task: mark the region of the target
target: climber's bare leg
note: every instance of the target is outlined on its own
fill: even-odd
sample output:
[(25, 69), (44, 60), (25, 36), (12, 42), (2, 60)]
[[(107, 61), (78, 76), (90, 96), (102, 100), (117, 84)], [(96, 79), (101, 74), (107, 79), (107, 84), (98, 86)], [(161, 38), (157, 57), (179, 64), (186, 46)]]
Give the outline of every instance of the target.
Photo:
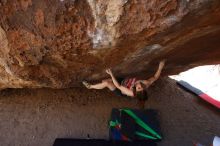
[(106, 80), (102, 80), (102, 82), (97, 84), (90, 84), (86, 87), (89, 89), (103, 89), (107, 87), (108, 89), (112, 91), (116, 89), (116, 88), (113, 83), (111, 79), (104, 79)]

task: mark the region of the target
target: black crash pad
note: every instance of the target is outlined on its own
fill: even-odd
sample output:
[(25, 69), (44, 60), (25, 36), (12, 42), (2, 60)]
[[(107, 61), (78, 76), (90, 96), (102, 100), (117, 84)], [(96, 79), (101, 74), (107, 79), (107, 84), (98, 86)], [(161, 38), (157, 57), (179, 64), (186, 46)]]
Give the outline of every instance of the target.
[(54, 146), (157, 146), (155, 142), (145, 141), (134, 141), (130, 142), (122, 141), (110, 141), (99, 139), (64, 139), (58, 138), (60, 139), (56, 139), (53, 145)]
[[(136, 130), (137, 131), (144, 133), (148, 135), (151, 135), (151, 133), (150, 133), (144, 129), (139, 125), (136, 122), (133, 118), (124, 112), (120, 109), (112, 109), (111, 117), (110, 121), (116, 121), (121, 124), (120, 128), (116, 127), (110, 127), (109, 132), (109, 136), (111, 140), (153, 140), (147, 138), (141, 137), (135, 134)], [(158, 114), (156, 110), (150, 109), (141, 110), (137, 109), (128, 109), (130, 110), (139, 118), (152, 129), (161, 136), (161, 132), (159, 123)], [(155, 139), (152, 141), (159, 141), (162, 139)]]

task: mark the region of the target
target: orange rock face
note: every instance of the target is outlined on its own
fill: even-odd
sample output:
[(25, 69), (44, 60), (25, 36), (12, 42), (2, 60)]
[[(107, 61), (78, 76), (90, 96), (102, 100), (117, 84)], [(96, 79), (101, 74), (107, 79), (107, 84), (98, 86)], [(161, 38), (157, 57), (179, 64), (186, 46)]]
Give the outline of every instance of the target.
[(88, 80), (93, 81), (102, 79), (108, 77), (105, 73), (105, 68), (112, 68), (116, 76), (133, 76), (148, 77), (152, 75), (160, 59), (167, 59), (167, 63), (162, 75), (174, 74), (192, 67), (205, 64), (220, 64), (220, 0), (214, 0), (129, 0), (108, 0), (102, 1), (90, 0), (1, 0), (0, 2), (0, 88), (24, 88), (22, 87), (35, 88), (47, 87), (54, 88), (64, 88), (80, 86), (81, 80)]

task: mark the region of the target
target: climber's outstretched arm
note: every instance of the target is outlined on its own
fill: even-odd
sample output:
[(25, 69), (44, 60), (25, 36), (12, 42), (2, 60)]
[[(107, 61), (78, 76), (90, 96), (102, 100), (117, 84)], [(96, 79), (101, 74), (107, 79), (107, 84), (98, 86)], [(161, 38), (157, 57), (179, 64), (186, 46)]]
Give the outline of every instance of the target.
[(160, 76), (162, 70), (165, 64), (165, 60), (161, 60), (163, 61), (160, 61), (159, 66), (156, 72), (153, 77), (149, 78), (149, 79), (141, 81), (147, 86), (145, 87), (148, 87), (157, 80)]
[(117, 88), (124, 94), (126, 94), (128, 96), (133, 97), (134, 96), (133, 91), (119, 84), (115, 77), (114, 76), (111, 70), (112, 69), (107, 69), (106, 72), (108, 74), (111, 76), (113, 83), (116, 87)]

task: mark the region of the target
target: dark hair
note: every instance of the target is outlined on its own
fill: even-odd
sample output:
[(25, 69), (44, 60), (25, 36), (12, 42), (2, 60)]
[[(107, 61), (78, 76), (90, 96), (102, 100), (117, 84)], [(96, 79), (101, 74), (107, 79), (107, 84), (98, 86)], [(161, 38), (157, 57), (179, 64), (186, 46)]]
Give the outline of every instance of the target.
[(133, 87), (134, 98), (135, 96), (136, 98), (137, 99), (138, 99), (139, 104), (140, 108), (144, 108), (145, 101), (148, 99), (146, 88), (146, 87), (141, 81), (140, 83), (143, 89), (142, 91), (136, 91), (136, 86)]

